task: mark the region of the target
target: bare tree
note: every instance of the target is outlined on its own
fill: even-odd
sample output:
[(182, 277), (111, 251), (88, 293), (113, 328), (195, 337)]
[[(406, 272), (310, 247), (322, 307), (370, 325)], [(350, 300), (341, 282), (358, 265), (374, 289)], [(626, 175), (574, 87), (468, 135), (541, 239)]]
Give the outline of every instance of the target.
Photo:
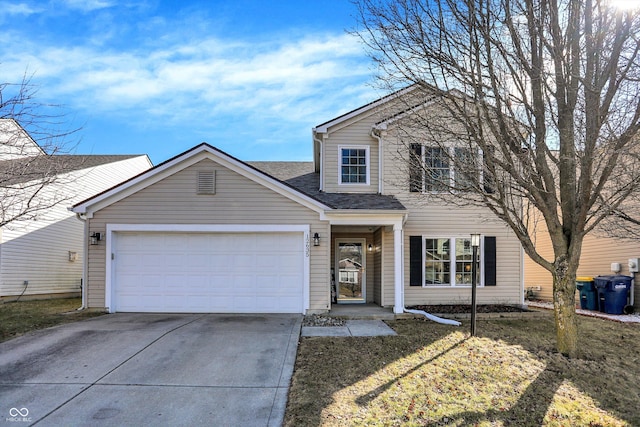
[(71, 192), (62, 190), (64, 174), (69, 171), (69, 156), (60, 156), (69, 152), (73, 147), (73, 143), (70, 139), (79, 129), (67, 130), (67, 116), (60, 105), (44, 104), (36, 101), (37, 87), (31, 83), (31, 78), (25, 75), (20, 83), (0, 83), (0, 228), (8, 225), (15, 226), (22, 222), (38, 219), (50, 208), (73, 197)]
[[(441, 197), (485, 206), (512, 229), (530, 258), (552, 273), (558, 351), (575, 358), (578, 346), (575, 307), (575, 280), (584, 236), (612, 217), (623, 218), (625, 208), (640, 183), (638, 132), (640, 125), (640, 18), (637, 10), (617, 10), (606, 0), (357, 0), (360, 26), (358, 32), (376, 64), (382, 84), (393, 90), (411, 83), (416, 87), (405, 100), (407, 114), (394, 129), (404, 146), (397, 151), (406, 157), (412, 189), (423, 193), (424, 197)], [(553, 259), (547, 259), (537, 251), (532, 235), (534, 217), (543, 220), (552, 243)]]

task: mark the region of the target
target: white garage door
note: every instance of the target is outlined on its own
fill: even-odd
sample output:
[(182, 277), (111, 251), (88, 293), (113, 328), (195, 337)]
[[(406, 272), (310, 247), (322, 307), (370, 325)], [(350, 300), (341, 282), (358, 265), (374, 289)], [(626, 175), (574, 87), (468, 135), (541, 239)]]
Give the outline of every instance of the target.
[(304, 260), (304, 242), (302, 233), (171, 233), (153, 232), (130, 233), (114, 233), (114, 248), (112, 292), (112, 311), (127, 312), (208, 312), (231, 313), (303, 313)]

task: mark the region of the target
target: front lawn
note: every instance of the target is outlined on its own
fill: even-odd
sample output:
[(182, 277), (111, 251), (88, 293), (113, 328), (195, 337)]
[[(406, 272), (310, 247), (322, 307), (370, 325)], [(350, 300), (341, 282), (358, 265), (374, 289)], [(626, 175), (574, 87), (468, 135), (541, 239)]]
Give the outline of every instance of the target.
[(552, 313), (545, 317), (525, 320), (478, 320), (476, 337), (470, 338), (468, 321), (459, 328), (416, 319), (388, 322), (400, 335), (368, 338), (301, 338), (285, 418), (286, 426), (406, 425), (487, 426), (611, 426), (640, 425), (638, 406), (640, 399), (640, 325), (616, 323), (608, 320), (579, 317), (581, 351), (579, 359), (569, 360), (554, 351), (555, 338)]
[(83, 311), (76, 311), (81, 305), (81, 298), (69, 298), (67, 299), (51, 299), (45, 300), (12, 302), (0, 303), (0, 342), (13, 338), (33, 330), (42, 329), (60, 324), (72, 322), (103, 314), (99, 312)]

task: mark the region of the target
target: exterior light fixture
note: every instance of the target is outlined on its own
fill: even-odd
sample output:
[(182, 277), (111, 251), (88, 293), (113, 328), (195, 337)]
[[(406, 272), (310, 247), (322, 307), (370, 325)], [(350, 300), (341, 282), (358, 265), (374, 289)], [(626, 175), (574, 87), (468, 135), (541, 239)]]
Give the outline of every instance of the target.
[(368, 251), (371, 252), (373, 251), (373, 247), (372, 244), (369, 244), (368, 247)]
[(95, 232), (90, 235), (90, 244), (93, 245), (97, 245), (100, 243), (98, 242), (102, 240), (102, 233), (96, 232)]
[(318, 233), (316, 232), (313, 236), (313, 246), (319, 246), (320, 244), (320, 238)]
[(475, 233), (471, 234), (472, 258), (472, 296), (471, 307), (471, 336), (476, 336), (476, 302), (477, 280), (477, 252), (480, 245), (480, 234)]

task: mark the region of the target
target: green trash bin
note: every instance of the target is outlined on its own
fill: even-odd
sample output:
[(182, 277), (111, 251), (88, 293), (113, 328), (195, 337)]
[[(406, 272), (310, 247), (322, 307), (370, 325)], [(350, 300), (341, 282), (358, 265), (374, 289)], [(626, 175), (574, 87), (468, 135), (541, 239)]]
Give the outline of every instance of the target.
[(580, 305), (581, 309), (594, 310), (598, 310), (598, 294), (595, 285), (593, 277), (576, 277), (576, 286), (579, 292), (580, 296)]

